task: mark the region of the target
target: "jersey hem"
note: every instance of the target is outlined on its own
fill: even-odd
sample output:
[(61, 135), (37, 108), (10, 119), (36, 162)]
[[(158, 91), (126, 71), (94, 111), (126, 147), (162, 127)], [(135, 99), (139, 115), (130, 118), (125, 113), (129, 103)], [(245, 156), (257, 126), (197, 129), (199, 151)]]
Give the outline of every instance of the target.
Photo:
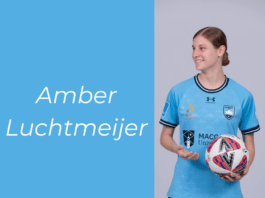
[(178, 126), (177, 124), (173, 124), (169, 122), (163, 121), (165, 120), (160, 119), (159, 123), (163, 125), (168, 126), (174, 128)]
[(258, 124), (258, 126), (251, 128), (247, 130), (243, 130), (241, 131), (243, 135), (250, 134), (251, 133), (258, 132), (260, 130), (260, 126)]

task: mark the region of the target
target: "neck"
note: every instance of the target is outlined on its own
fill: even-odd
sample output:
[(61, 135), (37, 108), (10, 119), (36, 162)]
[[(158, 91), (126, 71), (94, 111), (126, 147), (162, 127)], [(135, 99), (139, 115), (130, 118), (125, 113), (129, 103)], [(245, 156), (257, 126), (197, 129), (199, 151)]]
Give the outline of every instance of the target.
[(218, 67), (216, 68), (215, 68), (207, 70), (202, 70), (198, 77), (199, 80), (202, 85), (203, 86), (208, 89), (215, 89), (220, 87), (224, 82), (226, 77), (225, 76), (222, 67)]

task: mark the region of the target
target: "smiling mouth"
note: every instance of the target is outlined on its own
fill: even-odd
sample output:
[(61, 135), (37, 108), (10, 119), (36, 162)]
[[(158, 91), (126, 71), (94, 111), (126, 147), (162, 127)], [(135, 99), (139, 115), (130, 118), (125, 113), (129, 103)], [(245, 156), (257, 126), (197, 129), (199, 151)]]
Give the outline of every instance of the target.
[(199, 60), (195, 61), (195, 63), (199, 63), (205, 61), (203, 60)]

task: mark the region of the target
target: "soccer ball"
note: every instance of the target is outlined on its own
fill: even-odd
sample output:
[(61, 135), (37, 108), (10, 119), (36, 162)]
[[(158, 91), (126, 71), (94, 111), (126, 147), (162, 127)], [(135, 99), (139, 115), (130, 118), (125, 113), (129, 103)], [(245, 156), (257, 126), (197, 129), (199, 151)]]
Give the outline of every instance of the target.
[(244, 142), (239, 138), (235, 136), (224, 134), (226, 135), (221, 135), (219, 136), (210, 143), (207, 148), (206, 151), (205, 157), (207, 165), (211, 170), (214, 173), (220, 177), (226, 176), (230, 176), (234, 178), (233, 173), (240, 174), (247, 166), (249, 159), (249, 152)]

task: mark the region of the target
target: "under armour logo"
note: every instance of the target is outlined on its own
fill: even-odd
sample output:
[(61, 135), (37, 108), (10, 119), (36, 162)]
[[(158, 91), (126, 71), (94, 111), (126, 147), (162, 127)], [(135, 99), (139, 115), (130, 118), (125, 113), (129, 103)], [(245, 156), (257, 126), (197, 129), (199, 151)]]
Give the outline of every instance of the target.
[(209, 98), (211, 97), (207, 97), (207, 102), (215, 102), (215, 97)]

